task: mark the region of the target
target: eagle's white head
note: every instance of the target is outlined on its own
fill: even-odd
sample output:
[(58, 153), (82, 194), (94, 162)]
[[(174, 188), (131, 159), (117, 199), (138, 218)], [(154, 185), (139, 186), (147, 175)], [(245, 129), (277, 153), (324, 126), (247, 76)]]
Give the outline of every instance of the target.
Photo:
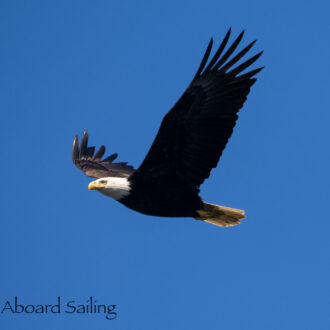
[(130, 191), (131, 188), (129, 182), (126, 178), (112, 177), (104, 177), (106, 178), (101, 178), (90, 183), (88, 187), (89, 190), (97, 190), (103, 194), (112, 198), (116, 200), (118, 200), (128, 195)]

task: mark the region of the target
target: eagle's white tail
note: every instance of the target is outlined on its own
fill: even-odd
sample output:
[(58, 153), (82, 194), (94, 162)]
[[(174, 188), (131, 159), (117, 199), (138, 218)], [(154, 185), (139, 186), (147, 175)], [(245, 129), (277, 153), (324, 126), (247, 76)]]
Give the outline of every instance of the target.
[(234, 226), (241, 223), (240, 220), (245, 218), (245, 214), (244, 210), (226, 207), (203, 202), (203, 208), (197, 211), (199, 217), (194, 218), (197, 220), (203, 220), (214, 225), (223, 227), (227, 227)]

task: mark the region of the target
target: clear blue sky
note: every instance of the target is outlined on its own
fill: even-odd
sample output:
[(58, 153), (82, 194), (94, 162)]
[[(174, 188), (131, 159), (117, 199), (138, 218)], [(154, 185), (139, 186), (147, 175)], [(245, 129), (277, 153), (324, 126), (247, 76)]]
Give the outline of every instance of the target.
[[(25, 304), (54, 304), (59, 295), (64, 302), (75, 300), (77, 304), (85, 303), (91, 295), (101, 304), (117, 304), (118, 318), (113, 321), (106, 320), (103, 315), (77, 314), (18, 315), (0, 314), (0, 328), (8, 330), (73, 329), (163, 330), (167, 329), (286, 330), (330, 329), (329, 300), (329, 195), (329, 122), (330, 50), (329, 5), (324, 1), (124, 1), (2, 1), (0, 6), (1, 51), (0, 58), (1, 159), (0, 304), (17, 296)], [(186, 88), (197, 68), (211, 36), (218, 45), (231, 25), (234, 35), (246, 29), (243, 45), (258, 39), (251, 54), (265, 50), (258, 64), (266, 67), (253, 87), (230, 142), (211, 178), (202, 187), (202, 197), (209, 202), (245, 209), (248, 219), (235, 228), (223, 229), (188, 219), (167, 219), (143, 216), (96, 192), (89, 192), (87, 186), (90, 181), (71, 163), (71, 148), (74, 135), (89, 129), (91, 144), (106, 144), (109, 152), (118, 152), (120, 159), (138, 167), (153, 140), (162, 118)]]

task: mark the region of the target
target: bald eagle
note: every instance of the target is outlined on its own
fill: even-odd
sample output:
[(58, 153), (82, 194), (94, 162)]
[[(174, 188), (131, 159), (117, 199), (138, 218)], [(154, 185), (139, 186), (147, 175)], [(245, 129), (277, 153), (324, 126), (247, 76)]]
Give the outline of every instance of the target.
[(264, 68), (262, 67), (240, 74), (258, 59), (262, 52), (259, 53), (240, 64), (232, 67), (248, 52), (255, 42), (251, 43), (235, 56), (231, 56), (241, 41), (244, 31), (238, 36), (228, 49), (224, 52), (229, 39), (231, 30), (229, 30), (212, 59), (208, 62), (213, 42), (212, 38), (209, 43), (200, 65), (191, 83), (176, 104), (164, 117), (156, 137), (150, 149), (140, 167), (136, 169), (124, 162), (114, 162), (118, 155), (114, 154), (102, 159), (105, 152), (105, 146), (101, 146), (95, 154), (95, 146), (88, 147), (88, 134), (85, 129), (80, 145), (77, 136), (74, 138), (72, 155), (74, 164), (88, 176), (99, 178), (88, 185), (89, 190), (96, 190), (118, 201), (127, 207), (143, 214), (162, 217), (190, 217), (223, 227), (233, 226), (239, 224), (241, 219), (246, 218), (243, 210), (216, 205), (204, 202), (199, 195), (199, 188), (203, 181), (209, 177), (211, 169), (216, 167), (220, 157), (232, 133), (238, 117), (237, 113), (242, 107), (252, 86), (256, 80), (255, 75)]

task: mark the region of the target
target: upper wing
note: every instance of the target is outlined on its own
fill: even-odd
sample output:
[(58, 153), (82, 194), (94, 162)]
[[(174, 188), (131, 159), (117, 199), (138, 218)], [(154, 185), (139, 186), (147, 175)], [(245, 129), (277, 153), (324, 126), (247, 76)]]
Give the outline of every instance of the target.
[(230, 34), (229, 30), (214, 56), (205, 69), (214, 39), (211, 39), (196, 75), (183, 95), (172, 109), (166, 114), (156, 137), (146, 157), (140, 167), (133, 176), (134, 178), (151, 177), (158, 179), (179, 179), (196, 188), (210, 175), (211, 168), (215, 168), (222, 153), (233, 131), (237, 118), (237, 113), (243, 105), (252, 86), (256, 80), (253, 76), (263, 69), (261, 67), (244, 74), (238, 75), (257, 60), (261, 52), (236, 67), (231, 69), (251, 48), (255, 41), (250, 44), (236, 55), (227, 61), (235, 50), (243, 37), (244, 30), (221, 57), (221, 55), (228, 41)]
[(79, 147), (78, 137), (76, 135), (73, 144), (72, 155), (73, 163), (87, 175), (87, 176), (99, 178), (106, 177), (127, 177), (131, 175), (134, 171), (133, 167), (128, 165), (124, 162), (118, 163), (112, 163), (117, 158), (118, 154), (113, 154), (102, 160), (101, 159), (105, 152), (106, 147), (102, 145), (99, 149), (94, 155), (95, 150), (94, 146), (88, 148), (88, 134), (87, 130), (85, 130)]

